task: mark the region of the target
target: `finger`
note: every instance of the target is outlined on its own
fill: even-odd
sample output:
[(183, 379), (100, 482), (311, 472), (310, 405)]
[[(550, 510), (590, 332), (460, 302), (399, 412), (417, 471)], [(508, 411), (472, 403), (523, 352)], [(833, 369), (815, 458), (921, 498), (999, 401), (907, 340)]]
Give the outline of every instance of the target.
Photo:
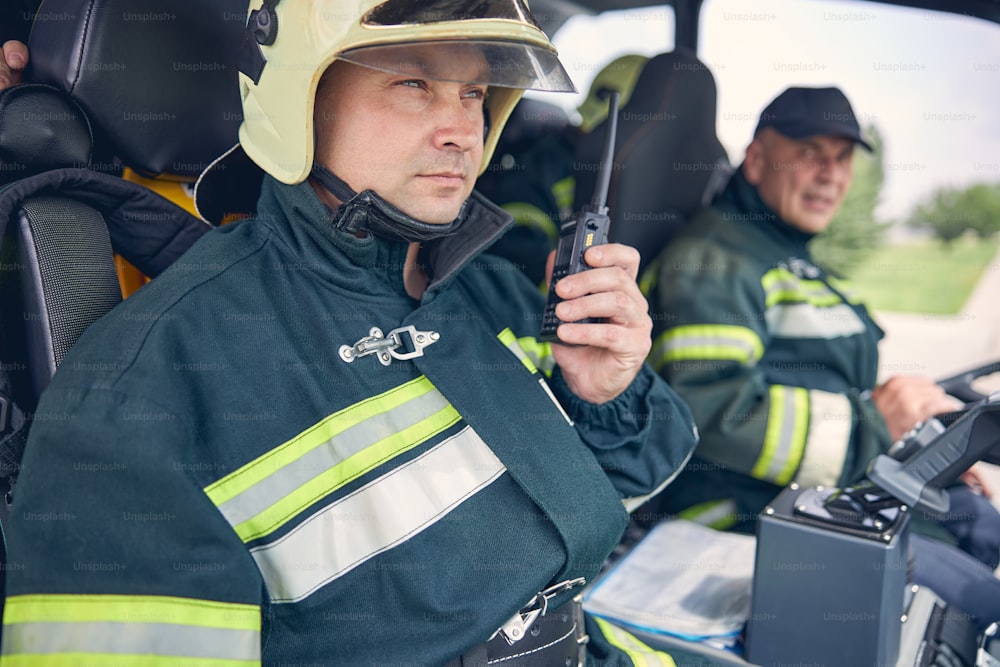
[(28, 54), (26, 46), (20, 42), (12, 40), (4, 43), (2, 48), (3, 56), (0, 60), (0, 89), (20, 83), (22, 79), (22, 71), (28, 60)]
[(573, 299), (584, 295), (605, 292), (620, 291), (630, 294), (633, 298), (645, 301), (645, 297), (641, 293), (633, 277), (628, 274), (625, 269), (617, 265), (613, 265), (608, 267), (594, 268), (565, 277), (558, 281), (556, 288), (557, 294), (563, 299)]
[(19, 41), (15, 40), (10, 40), (3, 44), (4, 59), (6, 63), (11, 69), (18, 70), (23, 70), (28, 62), (28, 50), (26, 45)]
[(587, 346), (605, 349), (619, 359), (619, 363), (627, 366), (631, 360), (645, 359), (651, 346), (651, 337), (641, 330), (611, 323), (584, 324), (578, 323), (563, 323), (558, 328), (557, 335), (562, 342), (570, 345)]
[(596, 268), (618, 266), (630, 276), (633, 281), (637, 278), (640, 259), (640, 253), (633, 247), (615, 243), (610, 243), (591, 247), (584, 254), (584, 260), (590, 266)]
[(926, 411), (929, 415), (933, 415), (956, 411), (961, 409), (965, 405), (953, 397), (945, 396), (941, 396), (934, 399)]
[(606, 320), (629, 327), (652, 327), (645, 301), (621, 291), (603, 292), (563, 301), (556, 306), (556, 314), (562, 322), (574, 322), (587, 318), (593, 318)]

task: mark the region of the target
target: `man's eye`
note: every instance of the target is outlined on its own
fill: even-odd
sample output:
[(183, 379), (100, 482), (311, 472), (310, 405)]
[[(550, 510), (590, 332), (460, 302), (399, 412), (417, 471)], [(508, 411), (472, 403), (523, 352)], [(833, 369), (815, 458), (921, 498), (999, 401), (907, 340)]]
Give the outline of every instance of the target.
[(463, 93), (463, 97), (467, 98), (484, 100), (486, 96), (486, 88), (474, 88), (468, 90)]
[(425, 82), (421, 80), (412, 79), (410, 80), (402, 80), (396, 83), (401, 86), (421, 89), (426, 88)]

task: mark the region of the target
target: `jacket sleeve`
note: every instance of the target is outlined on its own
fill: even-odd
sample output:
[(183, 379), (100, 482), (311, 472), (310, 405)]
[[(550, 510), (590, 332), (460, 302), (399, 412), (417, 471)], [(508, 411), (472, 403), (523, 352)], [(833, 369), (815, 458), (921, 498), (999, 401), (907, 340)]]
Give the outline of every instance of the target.
[(672, 248), (659, 260), (658, 277), (649, 295), (654, 318), (653, 347), (649, 361), (690, 406), (702, 436), (696, 456), (732, 471), (782, 486), (794, 480), (809, 485), (838, 485), (860, 479), (869, 460), (888, 444), (883, 423), (873, 405), (855, 390), (837, 393), (771, 382), (758, 364), (771, 342), (766, 321), (765, 293), (758, 276), (729, 253), (712, 244), (687, 243)]
[(539, 340), (542, 313), (546, 297), (516, 269), (502, 271), (496, 297), (490, 301), (498, 306), (490, 314), (497, 319), (496, 327), (506, 327), (497, 337), (528, 369), (545, 377), (545, 386), (572, 422), (581, 440), (593, 454), (630, 510), (661, 490), (677, 475), (690, 457), (697, 442), (697, 433), (691, 413), (679, 395), (645, 364), (628, 388), (614, 400), (601, 404), (590, 403), (574, 395), (564, 381), (552, 354), (552, 344)]
[(677, 394), (649, 368), (647, 363), (624, 392), (613, 400), (602, 404), (589, 403), (572, 393), (556, 367), (551, 379), (553, 391), (573, 421), (581, 439), (590, 449), (614, 485), (622, 495), (627, 509), (633, 509), (665, 487), (680, 471), (691, 455), (697, 442), (697, 432), (690, 411)]
[(9, 561), (2, 647), (4, 663), (29, 666), (79, 661), (89, 664), (260, 664), (262, 581), (248, 553), (189, 472), (205, 465), (192, 458), (194, 441), (182, 418), (154, 402), (104, 389), (49, 388), (36, 414), (14, 500), (7, 538)]

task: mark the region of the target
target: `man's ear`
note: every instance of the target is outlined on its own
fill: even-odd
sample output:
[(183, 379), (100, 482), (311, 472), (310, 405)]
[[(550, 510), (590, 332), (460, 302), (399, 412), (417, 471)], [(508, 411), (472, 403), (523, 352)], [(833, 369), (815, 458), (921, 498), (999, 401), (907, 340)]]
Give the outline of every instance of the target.
[(766, 160), (764, 148), (761, 141), (755, 137), (746, 148), (745, 157), (742, 167), (744, 177), (750, 184), (755, 186), (759, 184), (762, 180), (766, 166)]

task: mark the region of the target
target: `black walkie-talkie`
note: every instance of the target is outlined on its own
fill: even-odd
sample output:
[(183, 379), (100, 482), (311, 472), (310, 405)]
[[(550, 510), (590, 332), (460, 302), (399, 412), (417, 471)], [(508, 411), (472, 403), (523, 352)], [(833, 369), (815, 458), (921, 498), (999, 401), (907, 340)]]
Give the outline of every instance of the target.
[[(609, 110), (604, 144), (595, 191), (591, 203), (584, 205), (574, 218), (561, 226), (547, 302), (543, 313), (540, 338), (545, 341), (559, 342), (556, 331), (561, 322), (555, 314), (556, 305), (563, 300), (554, 293), (557, 282), (562, 278), (591, 268), (583, 259), (584, 251), (593, 246), (607, 243), (610, 220), (607, 214), (606, 201), (612, 172), (619, 96), (618, 91), (610, 91)], [(600, 321), (594, 318), (584, 318), (576, 322), (587, 323)]]

